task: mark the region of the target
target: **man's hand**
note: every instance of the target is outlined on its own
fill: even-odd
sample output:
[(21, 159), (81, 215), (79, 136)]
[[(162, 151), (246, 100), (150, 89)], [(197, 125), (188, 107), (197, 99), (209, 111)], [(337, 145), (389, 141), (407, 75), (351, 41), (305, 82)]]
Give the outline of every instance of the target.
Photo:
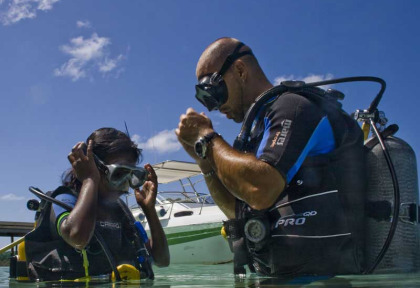
[(72, 152), (68, 155), (68, 159), (74, 169), (76, 178), (81, 182), (89, 178), (97, 182), (100, 178), (100, 174), (97, 168), (94, 158), (92, 150), (93, 143), (91, 139), (88, 144), (86, 155), (84, 151), (86, 144), (83, 142), (79, 142), (72, 148)]
[[(211, 120), (206, 116), (203, 112), (199, 114), (193, 108), (188, 108), (185, 114), (180, 115), (180, 121), (177, 128), (175, 132), (179, 139), (181, 143), (185, 147), (184, 142), (188, 146), (194, 147), (195, 142), (201, 137), (209, 133), (214, 131)], [(187, 149), (185, 150), (191, 155)]]

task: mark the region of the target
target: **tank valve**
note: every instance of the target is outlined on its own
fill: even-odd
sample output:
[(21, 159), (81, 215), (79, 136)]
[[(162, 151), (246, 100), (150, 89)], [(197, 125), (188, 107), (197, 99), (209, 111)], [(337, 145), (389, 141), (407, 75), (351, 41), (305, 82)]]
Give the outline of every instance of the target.
[(32, 211), (38, 211), (40, 204), (40, 202), (39, 201), (34, 199), (30, 199), (27, 203), (27, 208)]

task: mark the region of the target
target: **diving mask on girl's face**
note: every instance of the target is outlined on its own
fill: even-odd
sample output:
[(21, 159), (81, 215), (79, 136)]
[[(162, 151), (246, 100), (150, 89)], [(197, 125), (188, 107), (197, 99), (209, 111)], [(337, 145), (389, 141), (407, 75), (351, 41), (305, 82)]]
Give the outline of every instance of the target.
[(107, 165), (94, 154), (96, 164), (101, 171), (105, 174), (110, 185), (115, 188), (121, 188), (121, 190), (128, 190), (127, 183), (130, 188), (136, 189), (142, 186), (148, 177), (148, 171), (141, 167), (136, 167), (124, 165), (115, 164)]

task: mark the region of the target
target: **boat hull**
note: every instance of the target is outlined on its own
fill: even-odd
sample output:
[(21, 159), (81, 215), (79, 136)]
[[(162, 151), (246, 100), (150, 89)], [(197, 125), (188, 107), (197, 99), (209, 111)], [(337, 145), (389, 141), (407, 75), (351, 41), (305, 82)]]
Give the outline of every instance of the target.
[[(196, 208), (186, 209), (185, 207), (175, 204), (173, 209), (163, 206), (157, 207), (157, 213), (162, 207), (167, 211), (171, 211), (160, 217), (159, 219), (166, 235), (168, 242), (171, 260), (171, 264), (217, 264), (232, 261), (233, 256), (228, 243), (221, 234), (221, 230), (224, 220), (227, 220), (225, 216), (216, 205), (209, 205), (202, 208), (204, 209)], [(142, 212), (139, 208), (134, 208), (132, 212), (136, 219), (142, 222), (150, 237), (149, 226), (144, 217), (139, 218)]]
[(232, 261), (233, 255), (230, 250), (228, 243), (221, 235), (221, 223), (210, 223), (206, 224), (200, 224), (169, 228), (164, 228), (168, 241), (171, 258), (171, 264), (218, 264)]

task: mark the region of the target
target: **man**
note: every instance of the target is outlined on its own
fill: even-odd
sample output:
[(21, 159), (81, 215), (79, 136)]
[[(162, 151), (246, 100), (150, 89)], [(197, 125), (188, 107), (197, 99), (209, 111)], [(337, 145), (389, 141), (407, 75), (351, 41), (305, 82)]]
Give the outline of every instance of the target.
[[(248, 144), (242, 151), (238, 151), (224, 141), (222, 137), (214, 131), (211, 121), (204, 113), (198, 113), (190, 108), (181, 117), (176, 133), (181, 144), (200, 166), (210, 192), (216, 203), (231, 221), (225, 225), (235, 256), (235, 268), (238, 273), (242, 265), (248, 264), (252, 270), (265, 275), (287, 276), (356, 273), (361, 272), (363, 241), (363, 137), (358, 125), (336, 105), (323, 100), (315, 101), (298, 94), (286, 93), (269, 97), (263, 104), (255, 117)], [(220, 38), (205, 49), (198, 62), (196, 72), (198, 81), (196, 98), (210, 110), (218, 110), (237, 123), (244, 121), (245, 115), (258, 96), (273, 87), (266, 77), (249, 47), (234, 38)]]

